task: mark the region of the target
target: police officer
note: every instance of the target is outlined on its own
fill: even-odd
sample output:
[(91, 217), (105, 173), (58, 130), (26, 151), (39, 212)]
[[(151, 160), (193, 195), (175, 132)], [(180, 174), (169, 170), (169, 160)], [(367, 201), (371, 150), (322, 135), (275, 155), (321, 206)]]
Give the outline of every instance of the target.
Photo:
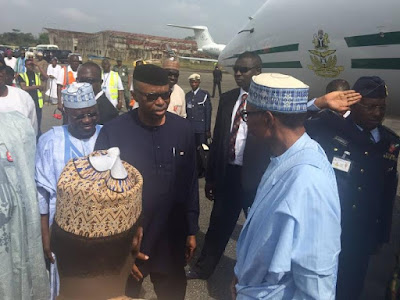
[(345, 119), (330, 111), (318, 114), (314, 119), (307, 121), (306, 128), (309, 135), (321, 144), (333, 166), (336, 174), (342, 210), (342, 249), (339, 259), (338, 281), (337, 286), (337, 299), (359, 299), (363, 289), (364, 280), (368, 268), (369, 256), (377, 251), (385, 243), (389, 242), (393, 207), (397, 186), (397, 164), (400, 141), (399, 136), (382, 124), (385, 113), (387, 92), (385, 83), (381, 78), (374, 76), (359, 78), (352, 89), (362, 95), (361, 101), (353, 105), (350, 116)]
[(121, 79), (123, 85), (124, 91), (124, 95), (126, 104), (126, 108), (129, 110), (130, 101), (131, 97), (130, 93), (129, 76), (129, 71), (127, 66), (126, 65), (122, 65), (122, 61), (121, 59), (117, 59), (117, 66), (116, 64), (113, 68), (113, 71), (118, 73)]
[[(189, 76), (189, 83), (192, 89), (192, 90), (185, 95), (186, 107), (187, 118), (192, 124), (195, 133), (195, 137), (196, 147), (199, 148), (203, 144), (207, 144), (207, 139), (211, 137), (211, 121), (212, 107), (210, 99), (210, 94), (206, 91), (199, 88), (200, 82), (200, 75), (195, 73)], [(201, 177), (203, 171), (200, 163), (201, 161), (199, 155), (198, 158), (199, 174)]]

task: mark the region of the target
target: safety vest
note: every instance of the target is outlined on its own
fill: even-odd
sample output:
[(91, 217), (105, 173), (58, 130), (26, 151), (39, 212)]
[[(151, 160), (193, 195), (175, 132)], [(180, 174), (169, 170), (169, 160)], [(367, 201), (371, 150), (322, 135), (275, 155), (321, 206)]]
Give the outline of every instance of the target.
[[(117, 89), (119, 75), (118, 74), (117, 72), (111, 71), (110, 70), (109, 76), (110, 78), (108, 82), (108, 88), (111, 98), (111, 100), (118, 100), (118, 87)], [(103, 73), (102, 76), (103, 78)], [(103, 84), (105, 84), (104, 82)]]
[(76, 81), (75, 77), (74, 76), (72, 71), (70, 71), (68, 72), (67, 66), (65, 66), (63, 67), (64, 71), (64, 75), (63, 88), (61, 89), (65, 89), (67, 85), (69, 85)]
[[(43, 98), (42, 94), (40, 90), (37, 90), (38, 100), (39, 109), (43, 107)], [(27, 73), (25, 72), (26, 73), (21, 73), (19, 74), (25, 82), (26, 86), (30, 86), (29, 83), (29, 79)], [(41, 85), (41, 81), (40, 77), (36, 72), (35, 74), (35, 85)]]

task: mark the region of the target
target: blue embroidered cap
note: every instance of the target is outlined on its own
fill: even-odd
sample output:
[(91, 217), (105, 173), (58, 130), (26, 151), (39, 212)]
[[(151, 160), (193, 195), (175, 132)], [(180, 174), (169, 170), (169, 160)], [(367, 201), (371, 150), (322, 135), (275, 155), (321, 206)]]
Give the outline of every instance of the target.
[(307, 112), (307, 107), (309, 86), (308, 86), (299, 80), (291, 76), (277, 73), (263, 73), (257, 76), (253, 76), (249, 91), (249, 94), (247, 98), (248, 103), (260, 109), (265, 110), (283, 113), (302, 113)]
[(96, 105), (96, 101), (92, 86), (91, 84), (87, 83), (79, 83), (75, 82), (66, 87), (62, 92), (62, 98), (64, 107), (73, 109), (77, 109), (90, 107)]

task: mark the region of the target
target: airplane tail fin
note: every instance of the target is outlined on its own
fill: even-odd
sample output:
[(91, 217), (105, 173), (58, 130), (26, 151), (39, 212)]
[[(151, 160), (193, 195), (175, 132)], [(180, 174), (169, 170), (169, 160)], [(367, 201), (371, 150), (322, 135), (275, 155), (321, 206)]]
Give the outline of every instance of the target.
[(199, 49), (203, 48), (203, 46), (211, 44), (214, 44), (214, 41), (209, 32), (207, 27), (205, 26), (186, 26), (170, 24), (166, 25), (169, 26), (179, 28), (190, 29), (194, 30), (195, 39), (197, 43), (197, 45)]

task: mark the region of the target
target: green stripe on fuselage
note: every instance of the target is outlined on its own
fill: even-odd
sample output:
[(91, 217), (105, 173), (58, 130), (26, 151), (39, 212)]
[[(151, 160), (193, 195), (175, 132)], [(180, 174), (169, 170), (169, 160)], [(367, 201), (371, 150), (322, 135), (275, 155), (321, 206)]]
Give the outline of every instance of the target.
[(283, 62), (273, 62), (263, 63), (262, 66), (264, 68), (302, 68), (301, 62), (299, 61), (287, 61)]
[[(283, 62), (272, 62), (264, 63), (262, 64), (262, 68), (302, 68), (301, 62), (299, 61), (287, 61)], [(235, 66), (233, 65), (229, 65), (226, 67), (230, 67), (232, 68)]]
[[(253, 51), (248, 51), (259, 55), (265, 54), (280, 53), (287, 52), (298, 51), (299, 45), (300, 44), (288, 44), (290, 45), (286, 45), (268, 48), (261, 49)], [(237, 58), (241, 55), (240, 54), (236, 54), (232, 56), (225, 59), (225, 60), (233, 58)]]
[(386, 32), (388, 33), (377, 34), (363, 35), (359, 36), (347, 37), (344, 38), (346, 42), (348, 47), (359, 47), (366, 46), (389, 45), (393, 45), (400, 44), (400, 32)]
[(353, 69), (373, 69), (394, 70), (400, 70), (400, 58), (376, 58), (374, 59), (352, 59), (351, 61), (351, 65)]

